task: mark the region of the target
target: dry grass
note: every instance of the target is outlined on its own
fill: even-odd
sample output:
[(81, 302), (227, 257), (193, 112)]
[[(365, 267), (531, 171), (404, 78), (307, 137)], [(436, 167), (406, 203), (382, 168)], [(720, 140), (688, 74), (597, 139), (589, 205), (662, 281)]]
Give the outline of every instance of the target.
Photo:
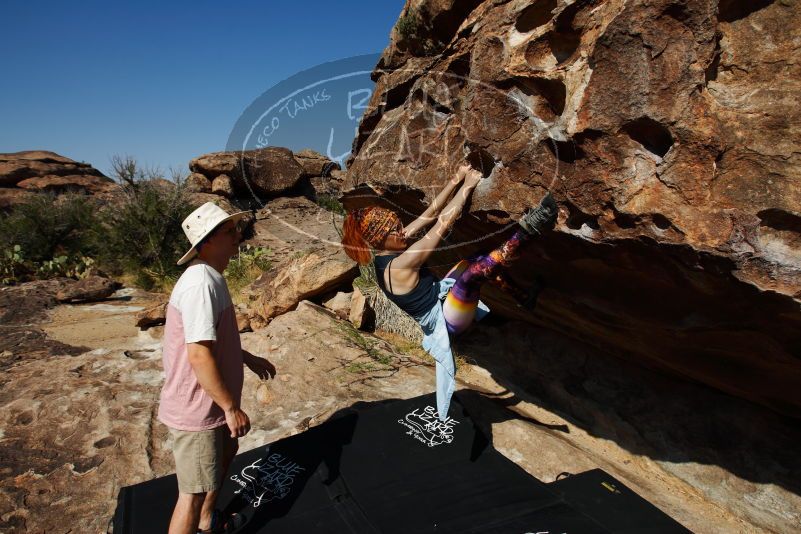
[[(426, 351), (422, 347), (419, 342), (414, 342), (399, 334), (376, 329), (374, 333), (375, 336), (389, 343), (399, 352), (431, 365), (435, 364), (433, 357)], [(456, 370), (458, 375), (460, 371), (465, 372), (470, 369), (472, 359), (467, 356), (456, 352), (455, 348), (452, 345), (452, 351), (454, 358)]]

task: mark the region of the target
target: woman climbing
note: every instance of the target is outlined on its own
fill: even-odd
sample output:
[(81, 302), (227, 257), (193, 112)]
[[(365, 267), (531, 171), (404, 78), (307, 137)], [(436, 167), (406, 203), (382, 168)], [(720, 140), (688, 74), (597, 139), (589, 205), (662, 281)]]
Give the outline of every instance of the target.
[[(527, 212), (518, 222), (518, 227), (512, 236), (491, 253), (458, 263), (440, 282), (424, 264), (458, 218), (470, 194), (482, 178), (482, 174), (464, 164), (422, 214), (405, 228), (395, 211), (375, 206), (350, 211), (344, 221), (342, 243), (348, 255), (363, 266), (370, 263), (373, 251), (378, 285), (390, 300), (411, 316), (421, 327), (424, 335), (421, 346), (436, 359), (437, 407), (439, 419), (446, 420), (451, 397), (455, 387), (455, 367), (448, 334), (456, 335), (466, 330), (477, 319), (489, 311), (479, 300), (480, 286), (485, 282), (494, 282), (509, 287), (502, 271), (516, 258), (521, 245), (532, 236), (554, 226), (559, 209), (549, 192), (537, 207)], [(410, 245), (406, 240), (433, 223), (433, 227), (421, 238)], [(446, 204), (451, 193), (461, 184), (457, 194)]]

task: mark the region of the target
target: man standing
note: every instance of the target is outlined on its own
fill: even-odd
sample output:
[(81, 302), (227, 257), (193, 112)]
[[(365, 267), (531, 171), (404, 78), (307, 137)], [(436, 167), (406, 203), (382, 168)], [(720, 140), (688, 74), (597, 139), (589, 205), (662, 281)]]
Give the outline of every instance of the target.
[(223, 532), (241, 522), (241, 517), (234, 516), (225, 518), (215, 508), (216, 499), (228, 468), (238, 448), (238, 439), (251, 430), (248, 416), (240, 407), (244, 364), (262, 378), (275, 373), (269, 362), (242, 350), (234, 308), (222, 273), (238, 249), (241, 238), (240, 221), (247, 211), (230, 215), (209, 201), (195, 210), (181, 224), (192, 247), (179, 261), (179, 266), (192, 261), (174, 286), (167, 308), (163, 345), (165, 381), (161, 394), (158, 418), (170, 429), (174, 442), (173, 448), (179, 492), (169, 529), (170, 534), (204, 532)]

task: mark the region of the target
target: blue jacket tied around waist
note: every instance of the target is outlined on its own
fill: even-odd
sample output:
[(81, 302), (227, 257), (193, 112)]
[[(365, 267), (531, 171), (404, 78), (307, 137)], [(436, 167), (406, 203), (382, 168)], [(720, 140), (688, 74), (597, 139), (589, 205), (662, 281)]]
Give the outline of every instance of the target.
[[(444, 278), (439, 283), (439, 290), (438, 299), (429, 311), (420, 316), (413, 317), (421, 327), (423, 332), (422, 347), (436, 360), (436, 395), (438, 416), (441, 421), (446, 421), (451, 398), (455, 388), (455, 364), (451, 349), (450, 340), (442, 307), (442, 303), (455, 282), (454, 278)], [(475, 321), (481, 320), (490, 310), (483, 302), (479, 301)]]

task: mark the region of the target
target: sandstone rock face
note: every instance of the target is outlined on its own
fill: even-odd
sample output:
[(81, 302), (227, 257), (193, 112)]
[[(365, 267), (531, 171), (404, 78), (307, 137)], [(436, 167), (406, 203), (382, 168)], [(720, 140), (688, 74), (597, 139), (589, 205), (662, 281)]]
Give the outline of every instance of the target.
[(29, 198), (31, 193), (44, 192), (57, 194), (70, 193), (80, 193), (94, 195), (108, 195), (116, 188), (115, 183), (89, 164), (77, 162), (52, 152), (42, 151), (26, 151), (22, 152), (0, 154), (0, 209), (7, 210)]
[(34, 195), (32, 192), (16, 188), (0, 188), (0, 210), (8, 211), (15, 206), (24, 203)]
[(212, 180), (223, 174), (229, 176), (237, 193), (242, 195), (249, 194), (251, 190), (256, 194), (275, 196), (295, 187), (304, 174), (304, 169), (293, 156), (291, 150), (280, 147), (267, 147), (262, 149), (239, 152), (222, 152), (203, 155), (190, 161), (189, 165), (191, 172), (202, 174)]
[(348, 293), (339, 291), (332, 297), (322, 303), (324, 307), (332, 311), (341, 319), (348, 319), (352, 297), (352, 293)]
[(213, 181), (211, 187), (211, 191), (212, 193), (226, 197), (231, 197), (234, 195), (233, 180), (227, 175), (223, 174), (216, 177)]
[(212, 183), (207, 177), (202, 174), (196, 172), (192, 172), (186, 179), (188, 189), (193, 191), (205, 193), (210, 193), (212, 188)]
[(357, 329), (364, 329), (368, 326), (371, 311), (368, 304), (367, 299), (360, 289), (354, 286), (350, 305), (348, 319)]
[(136, 314), (135, 319), (135, 325), (142, 330), (146, 330), (151, 327), (165, 324), (166, 318), (167, 299), (163, 299), (165, 301), (142, 311)]
[(338, 287), (349, 284), (358, 274), (358, 267), (340, 250), (324, 248), (307, 252), (300, 251), (298, 255), (279, 265), (273, 270), (263, 275), (253, 283), (251, 291), (261, 294), (261, 305), (256, 311), (262, 318), (268, 320), (295, 308), (300, 301), (326, 292)]
[(92, 301), (104, 299), (112, 295), (115, 291), (121, 287), (120, 283), (105, 277), (92, 275), (69, 284), (64, 288), (58, 291), (55, 298), (60, 302), (77, 301)]
[(330, 173), (335, 170), (337, 171), (341, 170), (340, 165), (321, 154), (311, 149), (304, 149), (294, 154), (294, 158), (302, 167), (305, 175), (309, 177), (323, 177), (330, 176)]
[(0, 153), (0, 187), (11, 187), (26, 179), (47, 176), (92, 176), (112, 182), (107, 178), (99, 171), (86, 163), (81, 163), (48, 151), (25, 151), (13, 153)]
[(539, 273), (547, 283), (535, 313), (521, 314), (508, 297), (487, 289), (484, 297), (495, 311), (560, 330), (605, 350), (801, 417), (801, 187), (801, 106), (801, 68), (797, 40), (801, 25), (801, 11), (796, 1), (735, 2), (727, 0), (628, 2), (617, 0), (539, 0), (532, 2), (409, 0), (402, 15), (418, 22), (397, 27), (373, 77), (378, 83), (355, 140), (348, 170), (349, 208), (364, 203), (359, 186), (368, 185), (399, 209), (407, 220), (422, 210), (465, 157), (487, 177), (474, 192), (470, 206), (448, 241), (464, 245), (438, 252), (432, 262), (441, 275), (455, 259), (499, 244), (510, 224), (550, 189), (561, 207), (557, 230), (530, 245), (510, 273), (524, 287)]

